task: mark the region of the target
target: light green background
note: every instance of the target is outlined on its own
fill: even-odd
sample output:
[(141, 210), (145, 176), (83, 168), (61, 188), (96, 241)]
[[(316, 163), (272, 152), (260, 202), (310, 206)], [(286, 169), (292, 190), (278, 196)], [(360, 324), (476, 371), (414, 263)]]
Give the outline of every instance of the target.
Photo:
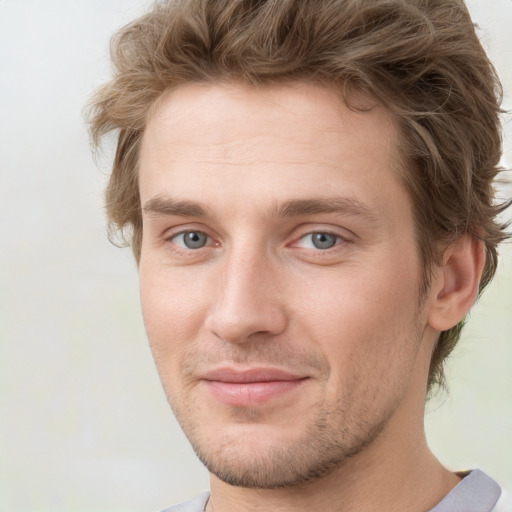
[[(142, 0), (21, 1), (0, 0), (0, 512), (120, 511), (155, 510), (187, 498), (207, 487), (207, 477), (171, 416), (159, 385), (146, 341), (139, 311), (136, 270), (129, 251), (115, 249), (105, 239), (101, 200), (109, 156), (99, 159), (101, 173), (92, 162), (81, 110), (90, 91), (108, 76), (107, 44), (114, 30), (143, 11), (149, 2)], [(449, 363), (450, 394), (430, 404), (427, 419), (430, 444), (444, 463), (454, 470), (480, 466), (512, 490), (512, 250), (506, 247), (497, 278), (472, 315), (464, 339)], [(506, 88), (505, 107), (512, 109), (512, 4), (510, 0), (471, 0), (469, 4), (484, 41), (498, 67)], [(510, 121), (507, 126), (506, 159), (512, 163)]]

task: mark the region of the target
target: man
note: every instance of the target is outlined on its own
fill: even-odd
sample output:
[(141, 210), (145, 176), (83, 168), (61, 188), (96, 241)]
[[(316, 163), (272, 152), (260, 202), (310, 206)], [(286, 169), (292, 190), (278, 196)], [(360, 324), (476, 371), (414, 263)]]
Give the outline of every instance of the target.
[(96, 143), (111, 129), (120, 133), (106, 200), (112, 228), (129, 231), (131, 244), (139, 266), (142, 307), (148, 337), (167, 397), (186, 435), (211, 474), (211, 492), (169, 511), (325, 510), (330, 511), (494, 511), (501, 489), (482, 471), (452, 474), (432, 455), (425, 441), (423, 417), (426, 394), (443, 382), (443, 362), (458, 340), (465, 316), (496, 270), (498, 244), (508, 236), (496, 217), (506, 206), (495, 205), (493, 185), (500, 157), (499, 82), (479, 42), (463, 0), (318, 0), (179, 0), (156, 3), (150, 12), (123, 29), (114, 40), (113, 56), (117, 74), (95, 96), (92, 106), (92, 132)]

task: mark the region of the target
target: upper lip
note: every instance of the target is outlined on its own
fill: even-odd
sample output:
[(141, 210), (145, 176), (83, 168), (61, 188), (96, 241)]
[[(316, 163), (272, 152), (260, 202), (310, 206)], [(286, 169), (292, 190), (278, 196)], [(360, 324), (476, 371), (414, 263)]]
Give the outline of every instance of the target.
[(207, 371), (201, 375), (201, 379), (205, 380), (232, 383), (250, 383), (261, 382), (284, 381), (301, 380), (307, 376), (294, 374), (280, 368), (264, 367), (240, 369), (225, 367), (221, 367)]

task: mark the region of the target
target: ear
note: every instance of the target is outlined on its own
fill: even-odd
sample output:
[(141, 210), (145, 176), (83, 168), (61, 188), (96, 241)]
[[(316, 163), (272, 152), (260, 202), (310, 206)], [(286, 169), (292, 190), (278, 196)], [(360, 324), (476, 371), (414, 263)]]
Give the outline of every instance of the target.
[(432, 282), (431, 295), (431, 305), (428, 316), (428, 325), (439, 331), (445, 331), (456, 325), (469, 311), (476, 299), (485, 262), (485, 247), (483, 242), (470, 235), (466, 234), (446, 249), (443, 258), (443, 264), (439, 268)]

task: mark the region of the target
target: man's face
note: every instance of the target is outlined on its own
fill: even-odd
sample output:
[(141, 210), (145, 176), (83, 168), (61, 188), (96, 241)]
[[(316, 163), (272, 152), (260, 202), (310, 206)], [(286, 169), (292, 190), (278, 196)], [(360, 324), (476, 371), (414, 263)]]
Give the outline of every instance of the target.
[(234, 84), (184, 86), (163, 98), (149, 120), (140, 155), (140, 187), (143, 210), (143, 237), (140, 270), (141, 299), (147, 333), (164, 389), (181, 425), (201, 459), (212, 473), (231, 484), (267, 488), (290, 485), (329, 473), (358, 452), (369, 452), (377, 440), (400, 428), (424, 394), (429, 350), (424, 350), (426, 314), (417, 294), (421, 272), (416, 246), (410, 200), (394, 169), (393, 154), (397, 132), (391, 116), (378, 106), (366, 111), (351, 111), (329, 90), (313, 85), (300, 84), (255, 88)]

